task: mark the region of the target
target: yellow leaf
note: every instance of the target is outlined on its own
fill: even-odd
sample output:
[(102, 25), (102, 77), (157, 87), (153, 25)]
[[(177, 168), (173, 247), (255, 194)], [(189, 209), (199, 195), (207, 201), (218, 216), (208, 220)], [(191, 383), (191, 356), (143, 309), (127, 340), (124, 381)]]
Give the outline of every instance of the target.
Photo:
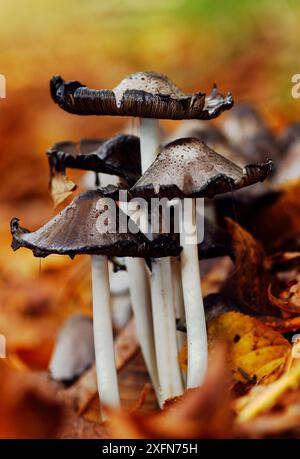
[(299, 386), (300, 376), (300, 364), (298, 361), (295, 366), (282, 376), (276, 381), (263, 387), (255, 387), (245, 396), (237, 400), (236, 406), (236, 410), (238, 413), (238, 421), (243, 422), (248, 421), (267, 410), (273, 407), (287, 390), (296, 388)]
[(56, 173), (52, 176), (51, 181), (51, 194), (54, 204), (55, 207), (62, 203), (66, 198), (72, 194), (72, 193), (76, 188), (76, 184), (67, 178), (65, 174), (61, 173)]
[(273, 381), (279, 377), (290, 353), (291, 346), (287, 340), (279, 333), (271, 329), (257, 319), (240, 313), (232, 311), (223, 314), (211, 320), (208, 324), (208, 338), (210, 357), (212, 357), (216, 343), (220, 341), (226, 341), (228, 344), (227, 360), (233, 374), (234, 380), (243, 382), (256, 381), (261, 383), (265, 383)]

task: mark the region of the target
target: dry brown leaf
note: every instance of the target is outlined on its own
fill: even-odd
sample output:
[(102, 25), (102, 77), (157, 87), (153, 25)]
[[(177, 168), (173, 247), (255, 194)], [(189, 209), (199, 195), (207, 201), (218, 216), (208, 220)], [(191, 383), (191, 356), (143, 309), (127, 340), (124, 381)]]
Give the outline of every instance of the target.
[(298, 330), (300, 327), (300, 316), (295, 317), (286, 319), (270, 316), (264, 316), (259, 319), (269, 327), (281, 333), (284, 333)]
[(207, 377), (205, 382), (202, 387), (188, 391), (181, 397), (172, 402), (169, 407), (161, 412), (154, 414), (143, 415), (136, 412), (127, 413), (123, 411), (108, 409), (110, 420), (110, 430), (114, 438), (219, 438), (224, 438), (232, 436), (232, 429), (233, 417), (230, 407), (230, 397), (228, 385), (228, 377), (225, 362), (225, 348), (219, 348), (215, 355), (215, 359), (210, 363)]
[(300, 361), (298, 360), (294, 366), (289, 371), (285, 373), (276, 381), (264, 386), (255, 387), (245, 396), (235, 402), (236, 410), (238, 414), (238, 422), (245, 422), (254, 418), (259, 414), (264, 412), (274, 407), (283, 395), (290, 389), (295, 389), (299, 387), (300, 379)]
[(279, 333), (268, 327), (256, 318), (245, 315), (238, 312), (232, 311), (223, 314), (212, 319), (208, 324), (208, 336), (210, 359), (214, 354), (214, 349), (217, 343), (221, 340), (226, 341), (228, 345), (227, 359), (229, 366), (232, 371), (234, 380), (246, 383), (266, 383), (274, 380), (278, 378), (282, 372), (285, 363), (288, 358), (291, 347), (288, 341)]
[(264, 263), (265, 259), (265, 253), (261, 244), (253, 238), (253, 236), (244, 229), (236, 222), (228, 218), (226, 218), (227, 227), (232, 239), (232, 246), (234, 254), (236, 269), (234, 277), (235, 279), (235, 293), (237, 301), (248, 306), (254, 311), (259, 313), (270, 312), (270, 308), (268, 304), (267, 291), (267, 287), (270, 282), (270, 274)]
[(269, 285), (268, 292), (268, 297), (270, 302), (274, 307), (278, 307), (279, 309), (288, 313), (292, 315), (300, 315), (300, 282), (294, 281), (296, 282), (290, 282), (286, 289), (282, 291), (278, 297), (273, 294), (271, 290), (271, 284)]
[(278, 246), (287, 239), (295, 236), (295, 234), (299, 234), (300, 222), (300, 205), (299, 201), (300, 189), (300, 180), (292, 182), (288, 187), (284, 188), (283, 193), (274, 203), (263, 209), (263, 211), (257, 213), (256, 217), (253, 222), (253, 231), (269, 250)]

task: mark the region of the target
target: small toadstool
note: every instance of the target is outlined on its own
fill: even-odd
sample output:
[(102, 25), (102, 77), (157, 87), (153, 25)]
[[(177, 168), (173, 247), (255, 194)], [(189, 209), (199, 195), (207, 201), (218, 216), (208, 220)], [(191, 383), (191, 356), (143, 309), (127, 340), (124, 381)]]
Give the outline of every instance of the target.
[[(198, 139), (190, 138), (185, 138), (174, 141), (166, 146), (136, 184), (130, 190), (131, 196), (138, 196), (148, 199), (166, 197), (170, 199), (179, 198), (213, 197), (218, 194), (239, 189), (266, 179), (272, 168), (272, 161), (268, 160), (265, 164), (249, 165), (243, 168), (226, 159), (211, 149), (203, 142)], [(181, 254), (183, 291), (187, 328), (188, 350), (188, 368), (187, 387), (192, 388), (201, 384), (205, 375), (207, 362), (207, 344), (205, 318), (201, 289), (197, 245), (193, 243), (187, 243), (184, 232), (180, 232), (180, 239), (183, 250)], [(193, 212), (189, 217), (191, 222), (183, 221), (182, 229), (186, 223), (193, 224), (196, 220), (194, 199)]]

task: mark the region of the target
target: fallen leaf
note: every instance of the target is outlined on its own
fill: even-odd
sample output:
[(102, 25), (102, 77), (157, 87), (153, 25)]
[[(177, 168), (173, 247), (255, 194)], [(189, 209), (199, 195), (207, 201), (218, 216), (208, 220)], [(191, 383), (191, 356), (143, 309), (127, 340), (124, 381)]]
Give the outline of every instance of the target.
[(239, 302), (248, 306), (255, 312), (260, 314), (270, 312), (270, 308), (268, 304), (267, 287), (270, 282), (270, 274), (264, 263), (265, 257), (265, 253), (261, 244), (253, 238), (251, 234), (244, 229), (236, 222), (228, 218), (226, 220), (228, 230), (231, 236), (236, 269), (234, 275), (235, 282), (234, 285), (234, 298)]
[(262, 241), (269, 251), (279, 246), (286, 240), (294, 237), (299, 234), (300, 220), (300, 207), (299, 203), (300, 181), (298, 180), (293, 182), (283, 188), (283, 192), (275, 202), (256, 214), (251, 226), (254, 233)]
[(50, 192), (53, 200), (55, 208), (56, 207), (65, 201), (72, 193), (76, 188), (76, 184), (67, 178), (67, 177), (64, 173), (60, 173), (56, 172), (51, 178), (50, 187)]
[(295, 317), (286, 319), (277, 317), (269, 316), (264, 316), (259, 319), (266, 325), (271, 328), (281, 333), (284, 333), (298, 330), (300, 327), (300, 316)]
[(288, 389), (294, 389), (298, 387), (300, 382), (300, 363), (299, 359), (295, 366), (289, 371), (283, 375), (276, 381), (264, 386), (256, 387), (252, 388), (250, 392), (247, 395), (236, 401), (235, 405), (238, 415), (237, 422), (246, 422), (263, 412), (275, 406), (278, 401)]
[(291, 347), (288, 341), (279, 333), (268, 327), (256, 318), (245, 315), (238, 312), (232, 311), (220, 315), (208, 322), (208, 339), (210, 360), (214, 355), (214, 348), (220, 340), (228, 342), (227, 362), (233, 374), (234, 381), (239, 381), (243, 383), (261, 383), (265, 384), (278, 378), (283, 370), (284, 365), (288, 357)]
[(293, 315), (300, 315), (300, 282), (295, 282), (290, 282), (287, 288), (281, 292), (278, 297), (272, 294), (271, 288), (271, 284), (269, 285), (268, 292), (268, 297), (270, 302), (274, 307), (278, 307), (281, 310)]
[(208, 373), (206, 380), (202, 386), (198, 388), (189, 390), (182, 396), (172, 401), (167, 408), (158, 413), (145, 415), (137, 412), (126, 412), (107, 408), (110, 420), (109, 428), (111, 433), (114, 438), (166, 438), (170, 439), (191, 438), (227, 438), (232, 436), (233, 414), (230, 408), (230, 396), (227, 369), (225, 363), (225, 348), (220, 349), (219, 347), (215, 355), (215, 359), (210, 362)]

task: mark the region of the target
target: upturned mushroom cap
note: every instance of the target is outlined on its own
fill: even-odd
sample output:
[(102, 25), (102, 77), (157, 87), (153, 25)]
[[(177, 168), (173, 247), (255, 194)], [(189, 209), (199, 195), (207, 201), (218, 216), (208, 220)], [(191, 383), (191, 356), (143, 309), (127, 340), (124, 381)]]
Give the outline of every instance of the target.
[(271, 171), (273, 162), (269, 159), (266, 163), (260, 164), (248, 165), (243, 168), (230, 161), (217, 153), (206, 145), (203, 141), (193, 138), (183, 138), (175, 141), (167, 145), (161, 152), (156, 159), (129, 192), (134, 196), (139, 196), (149, 199), (156, 197), (180, 198), (187, 197), (212, 197), (218, 194), (239, 189), (260, 181), (264, 181)]
[(51, 173), (55, 172), (64, 172), (66, 168), (86, 170), (108, 174), (117, 175), (124, 178), (130, 183), (134, 182), (141, 176), (140, 142), (138, 136), (119, 134), (108, 140), (100, 139), (84, 139), (77, 143), (73, 142), (61, 142), (57, 143), (47, 151)]
[[(19, 226), (19, 221), (15, 218), (11, 220), (12, 246), (14, 250), (24, 247), (31, 249), (34, 255), (38, 257), (45, 257), (51, 254), (69, 255), (71, 258), (78, 254), (94, 254), (111, 256), (158, 257), (170, 255), (177, 255), (180, 251), (178, 244), (169, 238), (164, 236), (151, 242), (136, 227), (136, 235), (131, 232), (112, 232), (119, 229), (120, 215), (127, 220), (129, 219), (118, 207), (116, 212), (108, 205), (100, 190), (94, 190), (80, 194), (61, 212), (38, 230), (31, 232)], [(104, 212), (106, 218), (99, 219)], [(134, 228), (132, 220), (129, 227)]]
[(123, 79), (118, 86), (111, 90), (106, 89), (102, 90), (91, 89), (77, 81), (66, 82), (59, 76), (53, 77), (50, 83), (50, 87), (52, 98), (61, 108), (70, 113), (81, 115), (97, 115), (128, 116), (163, 119), (209, 119), (217, 117), (221, 112), (232, 107), (233, 101), (230, 92), (225, 97), (217, 92), (217, 88), (213, 87), (211, 94), (207, 95), (201, 92), (193, 94), (185, 94), (166, 76), (153, 72), (139, 72), (130, 75)]

